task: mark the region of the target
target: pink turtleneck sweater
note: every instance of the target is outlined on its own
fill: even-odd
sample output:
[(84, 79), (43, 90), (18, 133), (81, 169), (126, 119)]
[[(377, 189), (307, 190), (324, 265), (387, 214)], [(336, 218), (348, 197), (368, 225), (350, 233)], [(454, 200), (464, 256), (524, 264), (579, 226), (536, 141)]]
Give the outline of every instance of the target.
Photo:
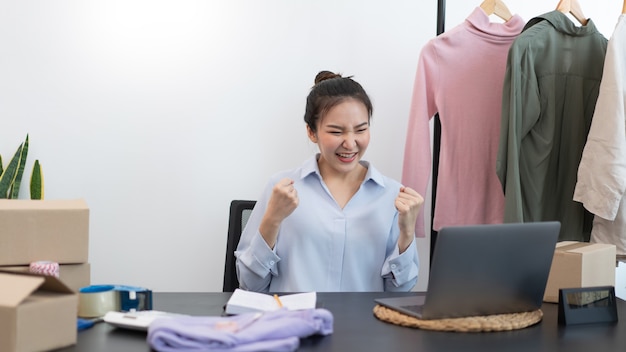
[[(503, 223), (504, 196), (501, 184), (496, 174), (496, 159), (499, 143), (503, 84), (509, 47), (521, 32), (525, 23), (520, 16), (515, 15), (505, 23), (492, 22), (481, 8), (477, 7), (463, 23), (430, 40), (422, 49), (418, 64), (413, 93), (408, 126), (403, 167), (402, 183), (425, 196), (432, 170), (430, 120), (438, 112), (441, 123), (440, 159), (433, 227), (436, 231), (445, 226), (496, 223)], [(416, 237), (424, 237), (424, 211), (422, 210), (417, 220)]]

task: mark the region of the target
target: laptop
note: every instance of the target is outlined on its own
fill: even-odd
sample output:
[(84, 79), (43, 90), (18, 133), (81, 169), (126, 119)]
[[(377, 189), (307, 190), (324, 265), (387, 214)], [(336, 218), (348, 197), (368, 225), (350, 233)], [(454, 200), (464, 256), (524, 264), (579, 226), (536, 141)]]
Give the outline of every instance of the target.
[(378, 304), (420, 319), (433, 319), (452, 318), (533, 311), (541, 307), (545, 289), (560, 229), (560, 222), (541, 222), (456, 226), (442, 228), (438, 234), (431, 263), (430, 274), (427, 291), (408, 296), (374, 299)]

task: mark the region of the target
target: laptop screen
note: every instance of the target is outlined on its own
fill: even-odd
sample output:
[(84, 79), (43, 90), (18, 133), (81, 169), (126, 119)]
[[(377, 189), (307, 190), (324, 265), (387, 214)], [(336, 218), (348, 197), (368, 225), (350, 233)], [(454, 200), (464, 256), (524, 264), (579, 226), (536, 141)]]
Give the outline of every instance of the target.
[[(529, 223), (495, 224), (446, 227), (439, 231), (432, 259), (428, 287), (424, 303), (418, 316), (423, 319), (432, 319), (476, 316), (531, 311), (540, 308), (544, 293), (560, 228), (560, 222), (537, 222)], [(402, 297), (410, 300), (415, 297)], [(396, 301), (394, 305), (401, 304)]]

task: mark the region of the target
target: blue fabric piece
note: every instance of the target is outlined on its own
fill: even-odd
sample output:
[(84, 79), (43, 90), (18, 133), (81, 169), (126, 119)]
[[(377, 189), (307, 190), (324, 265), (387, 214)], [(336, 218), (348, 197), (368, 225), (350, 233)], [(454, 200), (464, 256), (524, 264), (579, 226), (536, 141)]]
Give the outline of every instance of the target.
[(294, 351), (299, 347), (300, 339), (313, 335), (330, 335), (333, 331), (333, 317), (331, 312), (325, 309), (314, 309), (294, 311), (282, 309), (277, 311), (262, 313), (250, 313), (225, 317), (197, 317), (189, 316), (169, 318), (160, 318), (151, 323), (148, 330), (147, 341), (152, 348), (159, 352), (186, 351), (202, 352), (217, 351), (241, 352), (252, 351)]

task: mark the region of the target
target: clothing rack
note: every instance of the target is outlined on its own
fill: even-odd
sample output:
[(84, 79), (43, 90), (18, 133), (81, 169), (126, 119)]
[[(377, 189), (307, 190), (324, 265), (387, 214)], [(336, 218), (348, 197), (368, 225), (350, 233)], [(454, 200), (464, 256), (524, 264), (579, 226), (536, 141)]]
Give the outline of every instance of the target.
[[(437, 113), (434, 118), (433, 141), (433, 161), (431, 195), (431, 210), (430, 223), (431, 231), (430, 254), (430, 260), (432, 263), (432, 259), (437, 237), (437, 231), (434, 230), (432, 226), (434, 218), (434, 214), (436, 195), (438, 171), (440, 150), (441, 128), (441, 124)], [(436, 34), (439, 35), (445, 31), (445, 8), (446, 4), (445, 0), (438, 0)]]

